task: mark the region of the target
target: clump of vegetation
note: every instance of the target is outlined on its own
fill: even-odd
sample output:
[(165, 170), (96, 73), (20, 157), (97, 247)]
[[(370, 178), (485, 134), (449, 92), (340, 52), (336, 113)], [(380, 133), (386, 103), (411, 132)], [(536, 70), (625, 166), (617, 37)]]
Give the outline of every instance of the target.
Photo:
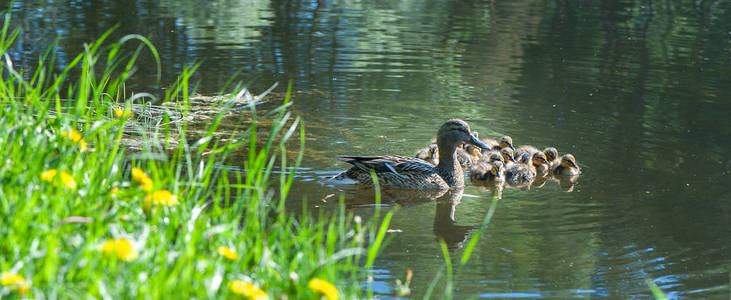
[[(364, 294), (358, 283), (366, 281), (361, 262), (371, 265), (388, 224), (380, 224), (378, 234), (372, 224), (362, 224), (343, 210), (314, 219), (306, 211), (296, 217), (283, 211), (293, 177), (287, 162), (297, 165), (301, 157), (287, 158), (284, 141), (299, 133), (302, 148), (305, 132), (298, 119), (287, 113), (288, 96), (281, 107), (263, 116), (271, 124), (267, 138), (257, 141), (257, 115), (253, 103), (248, 114), (251, 128), (223, 139), (215, 133), (221, 117), (213, 118), (202, 135), (189, 142), (185, 117), (189, 112), (189, 81), (196, 67), (185, 68), (162, 101), (177, 103), (182, 118), (174, 122), (167, 113), (152, 122), (133, 111), (131, 103), (152, 95), (142, 94), (124, 95), (125, 81), (133, 75), (139, 54), (150, 53), (160, 64), (157, 52), (146, 38), (132, 35), (110, 44), (107, 32), (59, 71), (54, 70), (54, 51), (50, 48), (33, 71), (15, 69), (7, 53), (19, 31), (8, 30), (10, 15), (6, 15), (0, 38), (1, 75), (0, 84), (0, 260), (0, 298), (183, 298), (318, 299), (357, 298)], [(216, 167), (233, 152), (243, 150), (247, 153), (243, 174)], [(131, 129), (145, 142), (139, 152), (128, 152), (122, 142)], [(272, 173), (275, 166), (283, 170), (277, 179)], [(132, 46), (134, 51), (126, 55), (122, 49)], [(172, 136), (177, 143), (167, 144)], [(230, 108), (222, 104), (222, 112)]]

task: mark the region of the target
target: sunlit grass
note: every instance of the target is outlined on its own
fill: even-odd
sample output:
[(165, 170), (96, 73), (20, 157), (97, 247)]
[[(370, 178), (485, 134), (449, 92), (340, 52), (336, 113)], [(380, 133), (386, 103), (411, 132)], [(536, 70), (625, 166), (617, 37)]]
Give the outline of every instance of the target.
[[(146, 38), (134, 35), (109, 43), (110, 30), (68, 63), (62, 71), (54, 70), (54, 50), (48, 50), (35, 70), (16, 70), (7, 55), (2, 56), (0, 88), (0, 225), (0, 298), (142, 298), (187, 299), (191, 298), (314, 299), (359, 298), (366, 293), (358, 284), (365, 281), (362, 262), (372, 266), (388, 224), (361, 224), (342, 210), (314, 218), (309, 213), (284, 213), (294, 172), (284, 172), (272, 179), (275, 166), (286, 171), (300, 162), (305, 132), (298, 119), (288, 112), (288, 95), (281, 107), (262, 115), (251, 104), (245, 115), (253, 125), (245, 131), (228, 135), (225, 140), (214, 134), (230, 104), (218, 108), (222, 113), (212, 118), (203, 135), (189, 142), (185, 118), (190, 112), (190, 79), (197, 66), (186, 68), (161, 101), (179, 103), (176, 113), (183, 116), (172, 123), (170, 111), (164, 110), (153, 123), (148, 115), (132, 113), (132, 103), (155, 98), (143, 93), (128, 95), (124, 92), (125, 80), (134, 75), (135, 63), (142, 52), (150, 53), (160, 66), (158, 54)], [(243, 174), (216, 167), (234, 151), (246, 151)], [(0, 38), (0, 54), (5, 54), (19, 33), (8, 28), (10, 15), (6, 15)], [(294, 158), (287, 157), (284, 142), (298, 134), (300, 139), (300, 154)], [(144, 141), (139, 152), (129, 152), (121, 141), (129, 136)], [(268, 138), (257, 140), (257, 118), (268, 118)], [(135, 45), (131, 54), (123, 53), (121, 45)]]

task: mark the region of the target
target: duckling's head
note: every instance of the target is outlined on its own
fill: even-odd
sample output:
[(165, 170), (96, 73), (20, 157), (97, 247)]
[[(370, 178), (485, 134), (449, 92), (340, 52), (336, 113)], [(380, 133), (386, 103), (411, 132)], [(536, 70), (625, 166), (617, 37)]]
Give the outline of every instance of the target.
[(488, 157), (488, 160), (490, 163), (495, 162), (504, 162), (504, 159), (502, 155), (498, 153), (494, 152), (491, 152)]
[(513, 145), (513, 141), (511, 137), (509, 136), (504, 136), (500, 138), (499, 143), (500, 148), (509, 148), (513, 150), (515, 150), (514, 146)]
[(546, 156), (543, 152), (535, 152), (532, 157), (532, 161), (534, 165), (538, 166), (539, 165), (543, 165), (550, 166), (550, 163), (547, 161)]
[(499, 161), (493, 161), (495, 162), (491, 162), (493, 166), (490, 171), (496, 179), (497, 178), (502, 178), (505, 172), (505, 165), (503, 162)]
[(500, 150), (500, 154), (501, 154), (505, 163), (511, 162), (515, 162), (514, 156), (514, 152), (512, 149), (508, 148), (504, 148)]
[(529, 153), (525, 152), (522, 152), (516, 159), (517, 162), (528, 165), (531, 161), (531, 156)]
[(450, 146), (457, 147), (466, 143), (482, 148), (487, 149), (489, 147), (477, 139), (473, 134), (468, 124), (462, 120), (456, 119), (450, 119), (443, 124), (438, 131), (437, 136), (438, 145), (441, 147), (445, 147)]
[(438, 146), (435, 144), (430, 144), (429, 146), (428, 155), (429, 159), (438, 159)]
[(464, 147), (464, 149), (470, 156), (475, 157), (479, 157), (481, 154), (482, 149), (478, 147), (470, 144), (465, 144)]
[(543, 152), (546, 156), (546, 159), (550, 162), (552, 162), (557, 159), (558, 155), (558, 152), (556, 148), (552, 147), (548, 147), (544, 149)]
[(566, 154), (561, 157), (561, 166), (563, 166), (565, 168), (573, 168), (578, 170), (579, 168), (573, 155), (569, 154)]

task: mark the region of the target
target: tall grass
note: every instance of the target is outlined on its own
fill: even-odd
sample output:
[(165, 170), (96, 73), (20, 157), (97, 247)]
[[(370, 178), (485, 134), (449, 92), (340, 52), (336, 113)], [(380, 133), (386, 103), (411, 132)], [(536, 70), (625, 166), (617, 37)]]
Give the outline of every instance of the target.
[[(221, 103), (221, 114), (211, 121), (202, 136), (189, 137), (185, 117), (191, 113), (188, 96), (196, 66), (186, 68), (160, 101), (180, 103), (177, 111), (166, 111), (155, 117), (135, 110), (135, 115), (115, 114), (115, 107), (130, 111), (138, 102), (155, 98), (143, 93), (127, 95), (124, 91), (125, 81), (134, 75), (136, 61), (142, 53), (150, 53), (159, 65), (158, 53), (146, 38), (134, 35), (109, 43), (110, 29), (59, 71), (54, 70), (54, 53), (52, 48), (41, 57), (35, 70), (16, 70), (7, 52), (19, 33), (8, 28), (10, 15), (6, 15), (0, 38), (2, 77), (0, 84), (0, 222), (0, 271), (3, 275), (0, 297), (63, 298), (158, 298), (173, 299), (241, 297), (236, 293), (273, 298), (318, 299), (329, 290), (327, 285), (307, 287), (315, 277), (334, 284), (342, 298), (357, 298), (365, 293), (357, 284), (365, 280), (361, 265), (364, 256), (370, 266), (380, 246), (387, 224), (361, 224), (343, 211), (315, 219), (306, 213), (296, 216), (283, 212), (294, 172), (302, 157), (288, 158), (283, 143), (298, 134), (303, 148), (305, 129), (288, 111), (289, 95), (280, 108), (261, 115), (252, 104), (247, 114), (251, 125), (247, 130), (224, 137), (215, 134), (225, 112), (231, 110), (231, 104)], [(244, 174), (216, 167), (235, 151), (247, 152)], [(267, 118), (272, 123), (266, 138), (257, 137), (257, 118)], [(139, 152), (129, 152), (122, 141), (129, 138), (146, 141)], [(277, 165), (283, 170), (277, 181), (272, 174)], [(123, 54), (123, 45), (131, 45), (136, 50)]]

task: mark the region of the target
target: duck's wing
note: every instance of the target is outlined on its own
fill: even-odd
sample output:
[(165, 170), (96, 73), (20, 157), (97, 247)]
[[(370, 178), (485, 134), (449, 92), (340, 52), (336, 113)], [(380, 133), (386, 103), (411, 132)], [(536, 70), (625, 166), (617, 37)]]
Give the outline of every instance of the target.
[(412, 172), (434, 172), (434, 166), (423, 160), (416, 158), (397, 155), (383, 155), (379, 156), (339, 156), (338, 158), (343, 161), (347, 162), (364, 171), (370, 173), (370, 170), (374, 170), (377, 173), (394, 173), (396, 174)]

